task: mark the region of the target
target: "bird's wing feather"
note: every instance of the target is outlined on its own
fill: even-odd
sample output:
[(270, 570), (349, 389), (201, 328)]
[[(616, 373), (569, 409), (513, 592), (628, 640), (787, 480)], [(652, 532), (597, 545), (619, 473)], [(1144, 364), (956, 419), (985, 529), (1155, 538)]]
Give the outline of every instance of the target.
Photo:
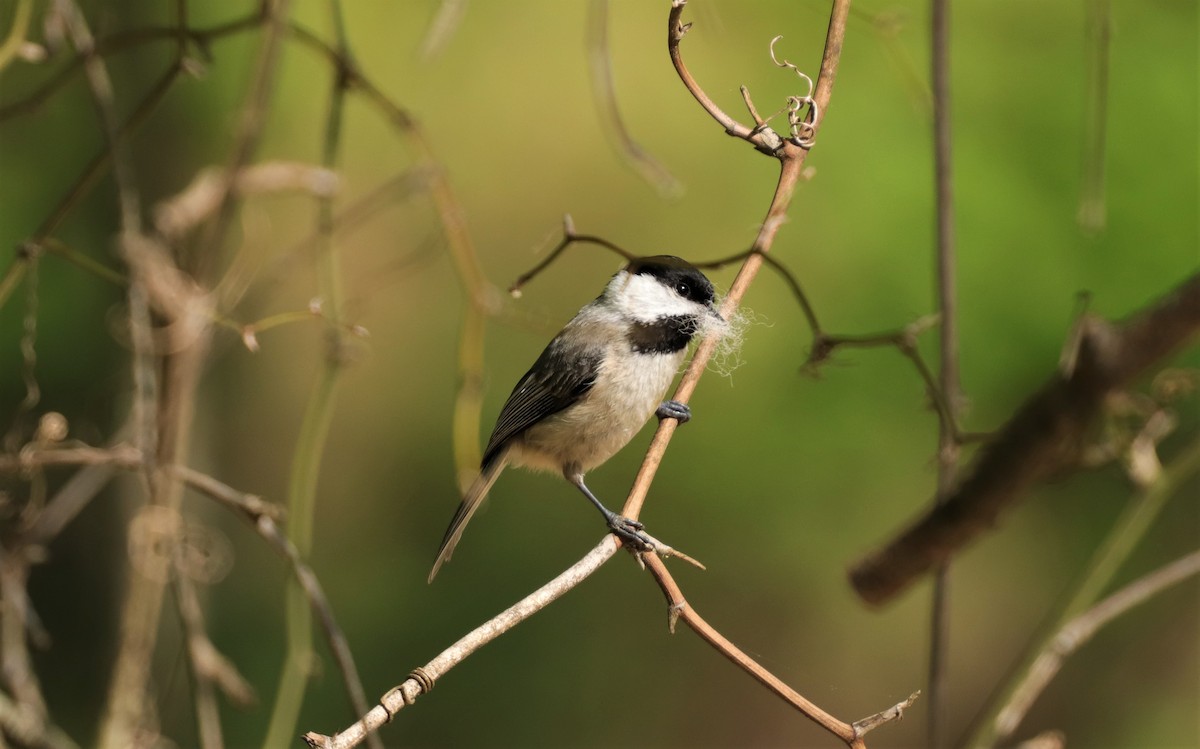
[(517, 384), (503, 407), (484, 453), (483, 464), (485, 468), (496, 459), (509, 441), (546, 417), (563, 410), (578, 401), (594, 386), (602, 360), (602, 352), (596, 349), (573, 346), (565, 342), (561, 333), (547, 347), (536, 362)]

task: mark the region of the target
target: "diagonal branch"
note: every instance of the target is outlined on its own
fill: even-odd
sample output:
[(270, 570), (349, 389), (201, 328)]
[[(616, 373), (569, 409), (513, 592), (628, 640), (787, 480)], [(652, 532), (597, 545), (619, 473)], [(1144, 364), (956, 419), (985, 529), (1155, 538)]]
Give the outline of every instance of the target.
[(1128, 386), (1134, 379), (1200, 334), (1200, 272), (1152, 304), (1116, 325), (1091, 316), (1080, 320), (1078, 349), (1073, 366), (1052, 376), (982, 448), (969, 472), (942, 504), (924, 513), (884, 546), (858, 562), (849, 573), (858, 594), (872, 604), (888, 602), (921, 575), (952, 556), (980, 534), (995, 527), (999, 514), (1033, 487), (1078, 465), (1078, 451), (1087, 429), (1102, 408), (1107, 395)]

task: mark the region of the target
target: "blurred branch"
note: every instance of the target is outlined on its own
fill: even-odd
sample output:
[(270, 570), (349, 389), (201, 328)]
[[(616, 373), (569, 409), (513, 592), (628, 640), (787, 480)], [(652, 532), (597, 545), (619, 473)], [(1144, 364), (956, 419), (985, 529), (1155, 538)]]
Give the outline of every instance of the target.
[(77, 744), (60, 729), (53, 725), (46, 723), (42, 717), (35, 714), (27, 707), (14, 702), (4, 693), (0, 691), (0, 728), (3, 732), (3, 736), (13, 739), (21, 746), (36, 747), (43, 749), (77, 749)]
[(851, 12), (851, 18), (863, 21), (890, 58), (893, 67), (897, 69), (902, 84), (917, 111), (928, 116), (932, 113), (933, 106), (931, 90), (925, 77), (920, 74), (907, 48), (900, 40), (908, 22), (905, 11), (896, 9), (891, 9), (880, 11), (869, 11), (856, 6)]
[(234, 177), (254, 159), (265, 125), (269, 102), (273, 92), (283, 42), (289, 20), (290, 0), (261, 0), (262, 38), (247, 92), (244, 97), (237, 123), (234, 128), (234, 137), (220, 192), (221, 196), (214, 220), (208, 223), (189, 268), (196, 280), (206, 281), (222, 252), (226, 234), (238, 208), (232, 190)]
[[(257, 496), (241, 492), (206, 474), (184, 466), (170, 467), (187, 487), (214, 500), (246, 521), (262, 539), (286, 561), (305, 594), (323, 632), (348, 693), (362, 690), (347, 641), (333, 614), (331, 605), (316, 575), (304, 561), (296, 547), (280, 529), (279, 522), (285, 515), (284, 509)], [(66, 484), (22, 541), (26, 546), (39, 546), (49, 542), (78, 511), (79, 500), (64, 497), (74, 482), (86, 476), (87, 487), (71, 491), (72, 496), (93, 495), (114, 469), (140, 471), (144, 465), (141, 451), (122, 442), (106, 449), (87, 446), (59, 447), (30, 447), (17, 454), (0, 454), (0, 474), (22, 474), (35, 467), (84, 466), (84, 470)], [(59, 521), (46, 521), (59, 496), (72, 507), (69, 511), (57, 513)], [(91, 472), (106, 469), (96, 481)]]
[(339, 184), (338, 175), (328, 166), (317, 167), (297, 162), (271, 161), (245, 166), (232, 175), (221, 169), (202, 169), (185, 189), (157, 206), (154, 212), (154, 224), (165, 239), (176, 241), (217, 212), (227, 190), (237, 197), (294, 190), (310, 194), (322, 201), (336, 194)]
[[(10, 293), (25, 275), (42, 250), (59, 255), (111, 282), (114, 271), (102, 271), (103, 266), (78, 253), (65, 250), (65, 245), (49, 236), (57, 229), (78, 203), (94, 186), (112, 161), (112, 148), (107, 144), (71, 184), (66, 193), (51, 212), (41, 223), (30, 239), (22, 244), (0, 282), (0, 309), (4, 306)], [(179, 72), (178, 66), (171, 66), (134, 109), (133, 113), (118, 127), (111, 142), (119, 143), (125, 141), (132, 132), (143, 123), (173, 84)]]
[(483, 380), (482, 369), (485, 319), (502, 313), (504, 305), (502, 294), (487, 278), (480, 263), (478, 252), (467, 228), (462, 207), (417, 120), (361, 71), (354, 61), (301, 26), (294, 24), (289, 29), (296, 40), (320, 54), (337, 67), (348, 89), (359, 93), (385, 117), (407, 144), (414, 157), (415, 168), (428, 176), (428, 189), (444, 233), (457, 276), (466, 296), (467, 305), (460, 334), (459, 361), (459, 390), (455, 401), (453, 442), (455, 446), (456, 474), (461, 477), (474, 470), (478, 463), (478, 448), (473, 448), (478, 436), (483, 397), (474, 384)]
[[(55, 4), (53, 12), (83, 59), (84, 70), (110, 153), (120, 212), (120, 248), (133, 273), (130, 289), (131, 325), (137, 328), (136, 313), (141, 292), (173, 321), (178, 308), (194, 309), (193, 298), (185, 296), (164, 303), (161, 286), (180, 287), (170, 279), (170, 263), (162, 249), (142, 237), (139, 199), (115, 114), (114, 91), (103, 60), (95, 52), (94, 40), (81, 10), (71, 1)], [(136, 563), (129, 567), (129, 581), (122, 606), (120, 639), (99, 736), (100, 746), (128, 746), (147, 721), (147, 689), (151, 659), (157, 639), (168, 554), (148, 554), (141, 569)], [(183, 347), (188, 349), (169, 358), (165, 387), (156, 391), (161, 397), (157, 419), (144, 421), (154, 424), (156, 461), (147, 472), (150, 504), (135, 515), (134, 524), (148, 509), (161, 509), (174, 518), (180, 503), (179, 482), (156, 469), (160, 465), (172, 465), (183, 451), (188, 430), (204, 336), (198, 331)], [(146, 358), (134, 352), (135, 383), (143, 378), (138, 373)], [(167, 529), (166, 542), (172, 548), (177, 525)], [(146, 450), (147, 442), (138, 442)]]
[(1108, 395), (1129, 385), (1137, 377), (1194, 338), (1200, 329), (1200, 273), (1132, 316), (1116, 325), (1088, 315), (1078, 322), (1078, 343), (1073, 365), (1057, 373), (1019, 408), (1010, 421), (985, 443), (968, 473), (942, 504), (919, 517), (889, 543), (858, 562), (849, 573), (855, 589), (867, 602), (879, 604), (890, 600), (917, 577), (947, 559), (982, 532), (994, 528), (999, 514), (1034, 486), (1077, 466), (1080, 446), (1089, 425), (1100, 412)]
[(1200, 551), (1196, 551), (1134, 581), (1062, 626), (1043, 648), (1022, 680), (1011, 693), (1009, 701), (995, 718), (996, 736), (983, 738), (976, 746), (994, 747), (996, 740), (1004, 740), (1014, 732), (1040, 694), (1059, 671), (1066, 659), (1089, 641), (1094, 634), (1113, 620), (1156, 595), (1192, 576), (1200, 574)]
[[(959, 371), (959, 359), (952, 147), (950, 50), (950, 0), (931, 0), (931, 77), (933, 100), (933, 164), (935, 196), (935, 281), (939, 337), (939, 365), (937, 388), (929, 390), (941, 397), (939, 412), (946, 414), (939, 422), (935, 506), (944, 504), (956, 481), (960, 449), (957, 425), (963, 401)], [(945, 727), (948, 701), (945, 695), (946, 663), (949, 652), (949, 559), (943, 561), (936, 567), (930, 606), (930, 642), (928, 658), (928, 742), (931, 749), (941, 749), (945, 744)], [(923, 362), (913, 361), (924, 371)]]
[(593, 93), (604, 130), (614, 141), (619, 156), (644, 180), (648, 183), (663, 197), (677, 197), (682, 194), (682, 185), (661, 162), (654, 157), (635, 141), (626, 127), (617, 103), (611, 60), (611, 51), (608, 34), (610, 7), (608, 0), (589, 0), (586, 25), (588, 57), (593, 85)]
[(220, 749), (224, 746), (215, 686), (220, 674), (227, 669), (232, 671), (232, 678), (246, 684), (230, 663), (220, 655), (206, 634), (200, 601), (193, 582), (187, 576), (181, 545), (175, 545), (175, 567), (174, 588), (176, 595), (176, 605), (179, 613), (192, 672), (194, 709), (200, 749)]
[[(1087, 631), (1084, 641), (1097, 628), (1125, 609), (1112, 609), (1105, 604), (1095, 607), (1090, 614), (1084, 614), (1097, 600), (1158, 516), (1168, 500), (1182, 489), (1200, 470), (1200, 438), (1185, 447), (1157, 476), (1154, 481), (1136, 494), (1093, 555), (1080, 579), (1060, 597), (1063, 602), (1049, 621), (1034, 638), (1026, 652), (986, 706), (968, 745), (972, 747), (989, 747), (1011, 736), (1045, 684), (1057, 672), (1058, 664), (1083, 641), (1063, 651), (1065, 633)], [(1139, 598), (1134, 594), (1112, 596), (1109, 600), (1131, 600), (1130, 606), (1148, 597), (1148, 593)], [(1112, 616), (1096, 619), (1096, 610), (1113, 610)], [(1141, 583), (1129, 587), (1136, 591), (1146, 589)], [(1178, 562), (1165, 569), (1177, 568)]]
[(437, 10), (426, 31), (419, 53), (422, 60), (428, 61), (440, 54), (461, 23), (467, 8), (467, 0), (440, 0)]
[(22, 47), (26, 41), (32, 15), (33, 0), (17, 0), (13, 14), (12, 25), (9, 30), (8, 34), (0, 45), (0, 73), (19, 55)]
[(1084, 232), (1094, 234), (1103, 230), (1106, 223), (1106, 163), (1111, 22), (1111, 0), (1085, 0), (1085, 55), (1086, 77), (1084, 103), (1084, 124), (1081, 185), (1077, 219)]
[[(87, 54), (79, 52), (70, 62), (24, 98), (0, 107), (0, 122), (35, 111), (66, 86), (83, 67), (88, 54), (103, 58), (140, 47), (146, 44), (165, 41), (178, 43), (181, 30), (178, 26), (164, 27), (147, 26), (115, 34), (96, 40), (92, 51)], [(194, 44), (207, 57), (210, 44), (219, 39), (254, 28), (262, 24), (265, 16), (260, 9), (228, 22), (202, 29), (188, 28), (183, 30), (189, 43)]]
[[(293, 455), (288, 492), (288, 538), (300, 558), (307, 557), (311, 551), (320, 467), (335, 408), (337, 391), (346, 365), (350, 362), (349, 341), (342, 326), (343, 306), (339, 264), (334, 244), (334, 216), (331, 192), (320, 197), (317, 220), (318, 250), (316, 259), (319, 295), (328, 321), (326, 355), (310, 396)], [(287, 654), (281, 672), (264, 746), (283, 746), (291, 742), (315, 659), (312, 647), (311, 595), (291, 584), (286, 591)], [(329, 6), (338, 57), (343, 63), (333, 67), (326, 122), (322, 142), (322, 167), (331, 172), (338, 160), (349, 78), (345, 71), (354, 64), (340, 0), (332, 0)], [(338, 659), (354, 715), (367, 711), (366, 695), (344, 640), (339, 645), (346, 651)], [(370, 738), (373, 749), (383, 749), (377, 737)], [(277, 31), (282, 35), (284, 18), (280, 17)]]

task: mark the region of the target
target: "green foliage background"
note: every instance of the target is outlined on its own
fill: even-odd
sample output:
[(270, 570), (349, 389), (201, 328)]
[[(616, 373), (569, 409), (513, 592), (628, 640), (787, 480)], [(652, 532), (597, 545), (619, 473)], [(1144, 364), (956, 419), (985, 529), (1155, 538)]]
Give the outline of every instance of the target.
[[(692, 403), (696, 418), (674, 440), (642, 517), (652, 532), (708, 563), (708, 572), (677, 569), (689, 600), (728, 636), (811, 699), (849, 721), (882, 709), (925, 686), (928, 583), (881, 611), (867, 610), (847, 587), (844, 569), (931, 500), (936, 423), (913, 367), (892, 349), (844, 352), (815, 379), (798, 374), (810, 339), (784, 283), (764, 273), (746, 300), (755, 317), (732, 375), (708, 374)], [(1095, 313), (1118, 318), (1160, 296), (1198, 266), (1198, 6), (1178, 1), (1113, 4), (1106, 230), (1089, 237), (1076, 224), (1084, 117), (1084, 3), (1013, 2), (955, 4), (953, 94), (963, 382), (970, 401), (967, 429), (992, 430), (1051, 373), (1084, 290)], [(459, 199), (488, 277), (504, 287), (555, 240), (561, 215), (634, 251), (708, 259), (746, 249), (774, 188), (776, 163), (723, 134), (680, 86), (664, 49), (668, 3), (613, 2), (610, 33), (619, 105), (634, 136), (685, 184), (683, 197), (663, 200), (617, 158), (595, 108), (584, 46), (584, 3), (473, 3), (441, 55), (423, 63), (416, 55), (436, 3), (348, 3), (347, 26), (361, 70), (419, 119)], [(599, 522), (571, 488), (551, 477), (507, 473), (434, 586), (424, 580), (456, 498), (450, 429), (463, 298), (428, 199), (418, 196), (338, 237), (349, 316), (372, 334), (346, 376), (322, 469), (313, 561), (348, 637), (369, 696), (380, 695), (455, 639), (574, 561), (600, 538)], [(685, 631), (668, 636), (661, 595), (628, 559), (618, 558), (572, 594), (470, 659), (383, 732), (389, 746), (831, 746), (831, 741)], [(863, 333), (896, 328), (932, 311), (932, 199), (925, 4), (904, 0), (857, 3), (830, 110), (776, 253), (798, 276), (830, 332)], [(1112, 466), (1039, 489), (956, 564), (951, 585), (951, 731), (961, 732), (1132, 493), (1120, 470)], [(1061, 728), (1075, 747), (1200, 746), (1200, 591), (1193, 580), (1125, 616), (1072, 659), (1027, 720), (1028, 731)], [(85, 746), (94, 736), (112, 661), (126, 561), (124, 526), (138, 489), (132, 481), (109, 489), (58, 539), (30, 582), (33, 602), (54, 644), (36, 657), (53, 714)], [(203, 384), (192, 463), (236, 487), (282, 502), (297, 428), (323, 349), (316, 322), (264, 332), (258, 354), (222, 332)], [(46, 256), (37, 283), (39, 409), (64, 412), (77, 439), (103, 442), (129, 403), (122, 290)], [(767, 41), (783, 33), (779, 52), (814, 74), (821, 55), (827, 3), (694, 1), (683, 52), (698, 80), (723, 107), (745, 120), (736, 87), (745, 83), (765, 113), (798, 87), (767, 58)], [(260, 743), (282, 656), (284, 567), (250, 530), (200, 497), (186, 507), (230, 542), (232, 573), (205, 591), (211, 635), (260, 692), (258, 709), (223, 713), (231, 746)], [(253, 31), (216, 42), (202, 78), (182, 80), (132, 142), (137, 177), (147, 206), (181, 190), (200, 167), (224, 163), (259, 36)], [(0, 123), (0, 247), (12, 248), (29, 235), (104, 142), (81, 76), (37, 112)], [(541, 321), (531, 330), (488, 324), (484, 426), (552, 332), (597, 291), (619, 262), (596, 248), (578, 247), (528, 286), (515, 307)], [(316, 226), (310, 197), (252, 198), (238, 225), (253, 259), (266, 268), (247, 303), (224, 313), (244, 322), (305, 306), (315, 294), (314, 268), (305, 258), (274, 273), (269, 261)], [(331, 72), (325, 60), (287, 44), (260, 158), (318, 161)], [(351, 95), (341, 150), (346, 202), (408, 167), (412, 157), (376, 111)], [(154, 679), (164, 728), (184, 746), (194, 742), (186, 665), (173, 612), (166, 617)], [(1126, 581), (1195, 548), (1200, 526), (1194, 484), (1173, 502), (1121, 576)], [(114, 267), (115, 199), (107, 177), (57, 234), (68, 245)], [(0, 403), (7, 420), (21, 398), (22, 289), (0, 311)], [(110, 58), (120, 110), (128, 110), (171, 58), (168, 40)], [(324, 668), (312, 684), (299, 729), (335, 732), (351, 719), (336, 673)], [(173, 22), (166, 3), (85, 3), (96, 33)], [(620, 504), (650, 430), (588, 480), (609, 504)], [(40, 67), (16, 62), (0, 74), (0, 102), (21, 99), (66, 57)], [(921, 708), (873, 737), (873, 746), (921, 746), (925, 716)], [(251, 10), (251, 2), (192, 3), (193, 26), (215, 24)], [(1164, 460), (1198, 432), (1194, 399), (1163, 449)], [(294, 17), (329, 38), (325, 4), (296, 0)], [(865, 14), (895, 14), (897, 33), (880, 33)], [(933, 362), (935, 332), (921, 342)], [(6, 29), (14, 2), (0, 5)]]

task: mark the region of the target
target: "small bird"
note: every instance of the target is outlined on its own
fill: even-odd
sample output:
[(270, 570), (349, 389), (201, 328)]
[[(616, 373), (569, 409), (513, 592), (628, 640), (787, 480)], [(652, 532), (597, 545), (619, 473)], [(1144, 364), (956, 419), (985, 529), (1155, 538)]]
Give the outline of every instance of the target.
[(648, 543), (641, 524), (608, 510), (584, 483), (585, 472), (605, 462), (628, 443), (652, 415), (686, 422), (692, 417), (687, 405), (674, 401), (660, 402), (682, 362), (688, 344), (695, 336), (726, 325), (714, 307), (714, 286), (698, 269), (680, 258), (665, 255), (635, 259), (614, 275), (598, 298), (584, 306), (552, 341), (517, 384), (502, 409), (483, 454), (480, 473), (466, 493), (447, 530), (428, 579), (431, 583), (444, 562), (449, 560), (465, 528), (506, 465), (559, 472), (601, 512), (610, 530), (639, 549)]

